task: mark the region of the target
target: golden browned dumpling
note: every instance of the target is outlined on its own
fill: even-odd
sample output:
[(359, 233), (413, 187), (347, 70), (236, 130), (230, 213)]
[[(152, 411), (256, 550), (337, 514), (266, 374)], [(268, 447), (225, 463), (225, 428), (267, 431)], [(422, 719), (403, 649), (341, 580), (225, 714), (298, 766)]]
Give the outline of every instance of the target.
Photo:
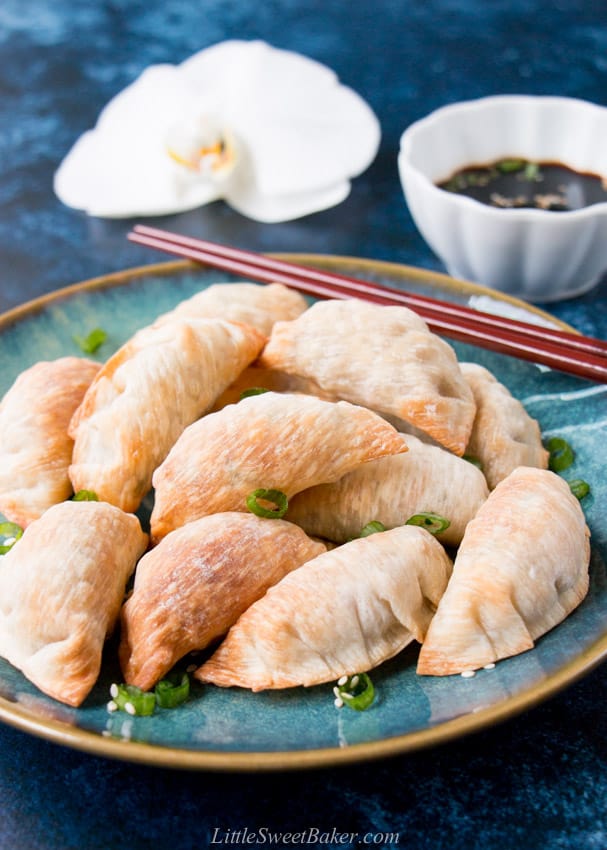
[(183, 301), (172, 311), (159, 317), (153, 324), (163, 323), (178, 318), (219, 318), (251, 325), (267, 336), (271, 331), (273, 324), (278, 320), (286, 321), (294, 319), (307, 309), (308, 305), (303, 295), (281, 284), (275, 283), (267, 285), (244, 282), (240, 283), (221, 283), (212, 285), (188, 299)]
[(293, 322), (277, 322), (259, 361), (260, 365), (314, 380), (325, 392), (385, 414), (396, 416), (414, 425), (457, 454), (463, 454), (471, 431), (475, 408), (471, 391), (461, 372), (453, 349), (431, 331), (419, 316), (405, 307), (380, 306), (355, 299), (345, 301), (333, 300), (316, 303)]
[(237, 403), (241, 398), (243, 393), (252, 389), (279, 392), (301, 393), (316, 396), (325, 400), (338, 401), (339, 399), (323, 391), (311, 380), (271, 369), (264, 368), (253, 364), (245, 369), (239, 376), (216, 401), (212, 407), (212, 411), (217, 411), (229, 404)]
[(425, 530), (410, 525), (352, 541), (317, 557), (285, 577), (239, 618), (215, 653), (196, 672), (197, 679), (223, 686), (238, 686), (258, 690), (316, 684), (367, 671), (395, 655), (413, 640), (422, 641), (451, 573), (451, 563), (442, 546)]
[(539, 424), (527, 412), (520, 401), (513, 397), (507, 388), (496, 379), (489, 370), (477, 364), (465, 362), (460, 364), (463, 373), (472, 390), (477, 409), (473, 427), (466, 453), (479, 459), (491, 490), (517, 466), (530, 466), (547, 469), (549, 453), (543, 447)]
[(302, 527), (307, 533), (341, 543), (358, 536), (362, 528), (371, 521), (378, 519), (387, 529), (402, 525), (413, 515), (426, 512), (440, 515), (449, 521), (449, 527), (436, 537), (446, 545), (459, 545), (467, 524), (474, 516), (489, 494), (484, 475), (476, 466), (438, 446), (424, 443), (412, 435), (406, 435), (408, 449), (407, 453), (383, 457), (360, 466), (333, 483), (317, 485), (296, 495), (289, 503), (288, 519)]
[(90, 501), (74, 502), (70, 500), (51, 507), (38, 519), (32, 522), (7, 554), (3, 556), (0, 572), (0, 655), (16, 667), (43, 692), (67, 705), (78, 706), (83, 702), (98, 677), (105, 638), (112, 629), (119, 613), (127, 581), (147, 543), (147, 537), (142, 531), (138, 519), (107, 503)]
[(467, 529), (455, 560), (453, 575), (432, 622), (420, 654), (417, 672), (426, 675), (447, 675), (478, 668), (532, 648), (535, 640), (563, 620), (584, 598), (588, 589), (588, 569), (590, 556), (589, 533), (580, 504), (565, 481), (553, 472), (520, 466), (496, 487)]
[(73, 440), (67, 433), (71, 417), (81, 402), (88, 387), (100, 368), (99, 364), (87, 359), (67, 356), (53, 361), (41, 361), (21, 373), (0, 402), (0, 511), (9, 519), (24, 527), (51, 506), (68, 498), (73, 493), (68, 471), (72, 456)]
[(72, 420), (69, 430), (75, 441), (69, 474), (75, 490), (85, 489), (94, 491), (100, 498), (129, 511), (135, 511), (150, 488), (153, 472), (164, 459), (184, 428), (203, 414), (220, 394), (257, 355), (266, 338), (252, 327), (216, 319), (173, 320), (141, 330), (112, 356), (97, 375)]
[(205, 517), (171, 533), (154, 549), (144, 556), (137, 567), (134, 591), (123, 607), (120, 659), (126, 681), (145, 689), (152, 687), (175, 663), (190, 651), (203, 648), (226, 632), (239, 616), (271, 586), (289, 572), (325, 550), (324, 544), (310, 540), (300, 528), (282, 520), (260, 518), (252, 514), (229, 512)]
[(332, 403), (312, 396), (266, 392), (243, 400), (204, 417), (185, 430), (163, 463), (154, 474), (155, 502), (151, 520), (152, 537), (156, 541), (172, 530), (204, 515), (225, 511), (247, 510), (246, 497), (257, 489), (278, 489), (288, 497), (317, 483), (335, 480), (357, 466), (374, 458), (406, 451), (406, 442), (391, 425), (369, 410), (344, 402)]

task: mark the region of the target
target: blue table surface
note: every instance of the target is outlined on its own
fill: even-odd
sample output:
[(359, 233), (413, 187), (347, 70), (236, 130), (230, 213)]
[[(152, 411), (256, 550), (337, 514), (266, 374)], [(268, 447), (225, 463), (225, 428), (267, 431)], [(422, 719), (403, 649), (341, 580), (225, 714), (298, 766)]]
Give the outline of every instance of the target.
[[(160, 258), (124, 239), (131, 222), (93, 220), (61, 205), (52, 192), (52, 173), (78, 135), (92, 125), (103, 105), (151, 63), (178, 62), (200, 49), (228, 38), (259, 38), (323, 61), (370, 103), (382, 124), (382, 145), (374, 164), (355, 182), (349, 199), (334, 209), (288, 223), (265, 225), (246, 220), (221, 202), (186, 214), (150, 220), (155, 224), (259, 250), (357, 255), (444, 270), (415, 229), (402, 197), (396, 166), (399, 136), (410, 122), (449, 102), (502, 92), (569, 95), (607, 104), (607, 5), (587, 0), (427, 0), (417, 3), (405, 0), (266, 0), (260, 3), (211, 0), (1, 0), (0, 19), (0, 311), (71, 283)], [(603, 666), (543, 705), (487, 731), (430, 750), (364, 765), (299, 773), (248, 775), (190, 773), (121, 763), (70, 750), (0, 724), (0, 849), (5, 850), (170, 846), (179, 849), (245, 842), (247, 831), (265, 827), (279, 833), (311, 830), (400, 835), (389, 845), (416, 848), (607, 848), (607, 669)], [(606, 279), (585, 296), (550, 306), (551, 311), (585, 333), (607, 338)]]

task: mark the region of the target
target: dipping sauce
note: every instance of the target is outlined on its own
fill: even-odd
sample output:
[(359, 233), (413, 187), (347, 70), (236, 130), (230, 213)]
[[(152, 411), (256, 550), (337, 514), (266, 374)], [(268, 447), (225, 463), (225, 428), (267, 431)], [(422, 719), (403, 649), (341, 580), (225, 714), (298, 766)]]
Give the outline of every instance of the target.
[(607, 201), (607, 178), (595, 174), (578, 172), (558, 162), (533, 162), (522, 159), (508, 158), (485, 165), (475, 165), (459, 170), (447, 180), (437, 183), (439, 188), (469, 197), (490, 206), (501, 208), (531, 208), (555, 211), (569, 211)]

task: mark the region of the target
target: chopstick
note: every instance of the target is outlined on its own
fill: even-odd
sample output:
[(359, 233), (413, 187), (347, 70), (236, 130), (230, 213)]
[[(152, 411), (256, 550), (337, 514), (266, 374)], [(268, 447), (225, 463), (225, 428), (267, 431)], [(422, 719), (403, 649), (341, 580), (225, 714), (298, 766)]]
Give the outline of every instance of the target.
[(434, 332), (487, 349), (511, 355), (581, 377), (607, 383), (607, 341), (597, 339), (490, 314), (465, 306), (442, 301), (375, 283), (293, 263), (244, 250), (186, 236), (143, 225), (136, 225), (128, 235), (130, 241), (262, 282), (279, 282), (305, 293), (322, 298), (345, 298), (358, 297), (378, 304), (406, 306), (419, 314)]

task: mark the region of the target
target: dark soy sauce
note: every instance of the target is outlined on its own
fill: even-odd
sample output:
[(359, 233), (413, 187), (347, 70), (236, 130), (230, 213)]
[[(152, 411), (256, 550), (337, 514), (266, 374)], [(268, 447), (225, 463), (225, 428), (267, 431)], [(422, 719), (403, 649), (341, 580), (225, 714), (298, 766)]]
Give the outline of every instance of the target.
[(507, 209), (518, 208), (531, 208), (555, 211), (569, 211), (607, 201), (607, 178), (595, 174), (578, 172), (558, 162), (543, 162), (537, 163), (513, 158), (500, 160), (486, 165), (470, 166), (460, 170), (447, 180), (437, 183), (439, 188), (469, 197), (490, 206)]

